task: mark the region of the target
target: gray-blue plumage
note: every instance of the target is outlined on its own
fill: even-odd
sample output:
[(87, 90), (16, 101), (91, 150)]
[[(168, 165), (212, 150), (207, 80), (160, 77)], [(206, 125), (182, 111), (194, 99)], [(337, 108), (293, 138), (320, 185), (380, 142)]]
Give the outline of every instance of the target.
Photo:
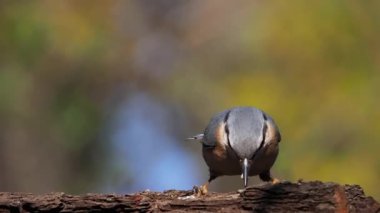
[(228, 131), (229, 142), (232, 148), (236, 153), (240, 159), (245, 159), (243, 158), (251, 159), (260, 146), (260, 144), (264, 142), (266, 123), (266, 117), (262, 111), (252, 107), (238, 107), (230, 110), (226, 122), (227, 127)]

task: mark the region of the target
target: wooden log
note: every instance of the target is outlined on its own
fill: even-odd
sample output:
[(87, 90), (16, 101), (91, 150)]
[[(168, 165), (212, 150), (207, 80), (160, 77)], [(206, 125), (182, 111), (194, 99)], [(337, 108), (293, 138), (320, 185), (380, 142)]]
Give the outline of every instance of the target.
[(4, 192), (0, 193), (0, 212), (115, 212), (190, 212), (198, 211), (205, 212), (343, 212), (380, 212), (380, 204), (371, 197), (366, 196), (360, 186), (354, 185), (341, 185), (334, 183), (325, 183), (317, 181), (309, 182), (304, 182), (300, 181), (295, 183), (285, 182), (273, 185), (269, 184), (265, 184), (257, 186), (252, 186), (241, 192), (218, 193), (214, 192), (208, 194), (204, 196), (195, 196), (192, 190), (185, 191), (175, 190), (170, 190), (162, 192), (152, 192), (146, 191), (127, 195), (103, 194), (70, 195), (63, 193), (52, 193), (40, 195), (36, 195), (28, 193), (18, 193)]

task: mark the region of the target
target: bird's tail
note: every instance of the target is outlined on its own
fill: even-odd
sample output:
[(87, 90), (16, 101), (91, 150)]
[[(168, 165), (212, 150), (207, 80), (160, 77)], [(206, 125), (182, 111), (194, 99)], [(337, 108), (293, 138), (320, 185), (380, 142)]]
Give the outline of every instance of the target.
[(246, 158), (244, 158), (242, 168), (243, 171), (242, 171), (244, 182), (244, 187), (247, 187), (248, 181), (248, 176), (249, 166), (248, 159)]

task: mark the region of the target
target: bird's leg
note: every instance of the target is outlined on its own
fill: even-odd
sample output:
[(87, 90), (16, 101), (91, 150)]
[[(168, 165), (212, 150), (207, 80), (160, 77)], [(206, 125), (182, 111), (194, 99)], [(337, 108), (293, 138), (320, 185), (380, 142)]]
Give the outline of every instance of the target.
[(280, 182), (280, 180), (276, 178), (273, 178), (271, 175), (269, 170), (265, 171), (260, 174), (259, 175), (260, 179), (263, 181), (267, 182), (271, 182), (272, 184), (276, 184)]

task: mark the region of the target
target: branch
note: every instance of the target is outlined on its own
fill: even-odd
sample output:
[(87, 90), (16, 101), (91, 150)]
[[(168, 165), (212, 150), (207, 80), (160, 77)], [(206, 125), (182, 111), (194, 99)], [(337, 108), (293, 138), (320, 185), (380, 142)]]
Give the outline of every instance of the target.
[(91, 212), (127, 212), (131, 211), (143, 212), (152, 211), (156, 212), (169, 211), (193, 211), (244, 212), (252, 212), (252, 210), (260, 212), (298, 212), (302, 211), (313, 212), (380, 212), (380, 204), (371, 197), (365, 196), (360, 186), (354, 185), (341, 185), (334, 183), (323, 183), (318, 181), (310, 182), (304, 182), (300, 181), (296, 183), (285, 182), (274, 185), (268, 184), (250, 187), (241, 193), (236, 192), (224, 193), (211, 193), (205, 196), (199, 197), (194, 196), (192, 191), (183, 191), (171, 190), (163, 192), (143, 192), (127, 195), (101, 194), (88, 194), (79, 196), (69, 195), (62, 193), (53, 193), (41, 195), (35, 195), (28, 193), (0, 193), (0, 212)]

